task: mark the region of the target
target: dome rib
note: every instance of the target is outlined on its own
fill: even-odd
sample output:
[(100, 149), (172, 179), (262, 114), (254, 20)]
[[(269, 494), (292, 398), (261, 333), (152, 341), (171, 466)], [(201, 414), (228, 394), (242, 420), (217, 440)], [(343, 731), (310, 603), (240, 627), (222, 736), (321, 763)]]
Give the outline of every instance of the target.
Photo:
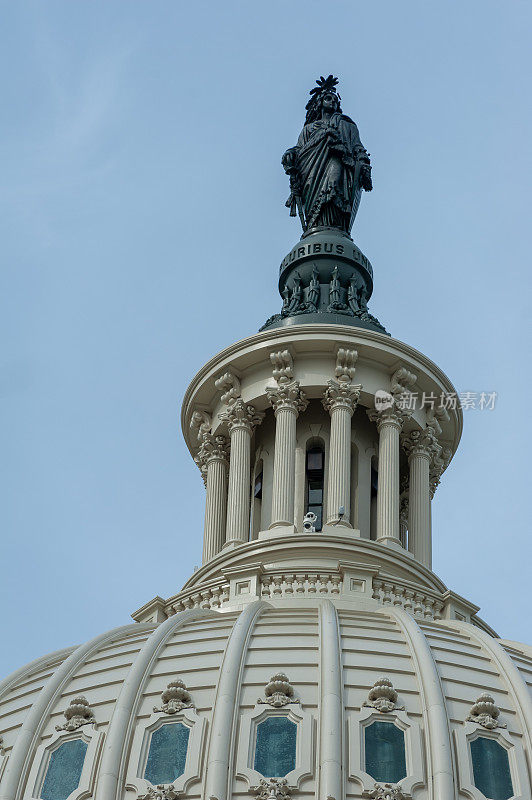
[(0, 796), (0, 800), (19, 800), (22, 794), (22, 789), (26, 781), (25, 774), (25, 769), (34, 749), (35, 741), (49, 715), (51, 705), (60, 691), (71, 678), (80, 665), (103, 645), (134, 629), (138, 631), (138, 623), (125, 625), (113, 629), (92, 639), (76, 648), (51, 676), (40, 692), (35, 702), (31, 707), (20, 730), (7, 765)]
[(425, 732), (429, 745), (428, 749), (433, 767), (427, 771), (432, 777), (432, 785), (429, 780), (428, 788), (429, 798), (436, 800), (450, 800), (457, 797), (454, 780), (452, 746), (445, 698), (439, 673), (430, 648), (424, 633), (413, 618), (401, 608), (387, 608), (387, 613), (397, 621), (407, 639), (419, 681), (422, 701)]
[[(518, 668), (499, 642), (475, 626), (467, 624), (467, 634), (472, 638), (476, 638), (480, 645), (492, 658), (505, 680), (510, 693), (513, 697), (516, 710), (519, 716), (521, 727), (528, 752), (529, 759), (532, 759), (532, 738), (530, 725), (532, 720), (532, 701), (525, 682)], [(456, 630), (463, 631), (465, 624), (454, 621), (449, 621), (450, 626)]]
[(241, 686), (243, 665), (250, 637), (257, 619), (270, 604), (260, 599), (249, 604), (241, 613), (234, 625), (227, 643), (221, 667), (215, 699), (211, 731), (208, 747), (204, 798), (214, 797), (218, 800), (227, 800), (228, 790), (230, 758), (235, 727), (235, 719), (239, 705), (237, 701)]
[(96, 795), (97, 800), (114, 800), (117, 796), (121, 777), (124, 770), (124, 752), (136, 718), (136, 711), (143, 687), (150, 673), (151, 668), (161, 649), (173, 633), (186, 623), (201, 618), (217, 616), (214, 612), (203, 609), (185, 610), (167, 619), (156, 628), (146, 641), (136, 657), (121, 688), (111, 719), (102, 756), (102, 762)]
[(320, 761), (319, 794), (324, 797), (340, 798), (344, 796), (342, 774), (343, 738), (343, 688), (339, 624), (336, 608), (330, 600), (325, 600), (320, 605), (320, 728)]

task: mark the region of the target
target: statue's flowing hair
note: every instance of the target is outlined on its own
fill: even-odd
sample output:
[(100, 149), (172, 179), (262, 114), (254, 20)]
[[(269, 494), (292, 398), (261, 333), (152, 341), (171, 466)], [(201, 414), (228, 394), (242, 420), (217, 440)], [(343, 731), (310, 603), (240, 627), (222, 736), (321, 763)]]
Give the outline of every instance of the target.
[(305, 125), (313, 122), (320, 117), (322, 98), (325, 93), (330, 92), (336, 96), (338, 102), (337, 111), (342, 114), (340, 102), (341, 98), (335, 88), (338, 83), (338, 79), (331, 74), (326, 79), (322, 76), (316, 81), (317, 86), (310, 90), (311, 99), (307, 103), (306, 107), (307, 115), (306, 113)]

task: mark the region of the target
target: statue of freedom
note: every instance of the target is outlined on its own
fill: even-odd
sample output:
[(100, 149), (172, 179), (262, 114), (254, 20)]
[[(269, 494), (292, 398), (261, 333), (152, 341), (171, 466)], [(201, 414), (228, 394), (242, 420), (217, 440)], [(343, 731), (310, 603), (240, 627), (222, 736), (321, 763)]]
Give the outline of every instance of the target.
[(351, 118), (343, 114), (340, 104), (341, 99), (336, 90), (338, 79), (331, 75), (317, 80), (317, 86), (310, 91), (311, 98), (307, 104), (305, 124), (296, 145), (285, 152), (282, 159), (282, 165), (289, 176), (291, 193), (286, 203), (292, 217), (299, 213), (304, 232), (321, 227), (337, 228), (349, 235), (359, 206), (362, 190), (371, 191), (372, 187), (370, 158), (360, 140), (357, 126)]

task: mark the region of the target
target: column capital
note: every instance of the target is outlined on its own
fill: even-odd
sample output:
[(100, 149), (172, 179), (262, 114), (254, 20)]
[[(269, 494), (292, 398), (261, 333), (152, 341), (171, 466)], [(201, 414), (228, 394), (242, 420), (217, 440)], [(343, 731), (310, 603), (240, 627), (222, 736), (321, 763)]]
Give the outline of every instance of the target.
[(424, 457), (432, 461), (441, 450), (441, 446), (439, 445), (433, 428), (428, 427), (422, 430), (413, 430), (408, 433), (401, 434), (401, 443), (409, 459), (413, 457)]
[(278, 387), (266, 387), (266, 394), (274, 410), (275, 416), (282, 409), (287, 409), (292, 411), (297, 415), (306, 409), (308, 402), (306, 395), (300, 388), (300, 383), (296, 379), (288, 382), (284, 381), (279, 381)]
[(219, 414), (219, 419), (227, 423), (230, 435), (236, 429), (240, 428), (246, 430), (251, 434), (254, 428), (261, 423), (264, 417), (264, 412), (257, 411), (253, 405), (245, 403), (241, 397), (230, 404), (225, 412)]
[(368, 409), (367, 414), (370, 420), (376, 423), (379, 433), (382, 427), (387, 426), (394, 427), (400, 432), (408, 415), (406, 411), (394, 405), (390, 407), (382, 409)]
[(228, 463), (229, 459), (229, 440), (223, 435), (215, 435), (208, 433), (204, 433), (202, 437), (202, 441), (197, 455), (195, 461), (200, 465), (200, 469), (207, 466), (211, 461), (218, 460)]
[(362, 387), (361, 384), (354, 384), (340, 380), (330, 379), (327, 383), (322, 402), (325, 409), (331, 413), (336, 408), (344, 408), (348, 410), (352, 416), (357, 405)]

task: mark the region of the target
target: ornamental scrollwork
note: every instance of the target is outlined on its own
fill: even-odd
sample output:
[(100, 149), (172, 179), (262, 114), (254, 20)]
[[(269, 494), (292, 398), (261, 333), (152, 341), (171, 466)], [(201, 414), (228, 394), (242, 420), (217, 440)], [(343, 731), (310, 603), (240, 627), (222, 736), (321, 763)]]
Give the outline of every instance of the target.
[(167, 685), (167, 688), (162, 692), (161, 697), (162, 704), (161, 707), (154, 707), (154, 712), (172, 715), (188, 708), (194, 708), (194, 704), (190, 693), (186, 688), (185, 683), (180, 679), (175, 679)]
[(249, 792), (254, 794), (257, 800), (290, 800), (294, 788), (289, 786), (286, 779), (281, 778), (260, 779), (259, 785), (250, 787)]
[(390, 680), (384, 677), (380, 677), (369, 691), (368, 698), (363, 704), (364, 707), (373, 707), (381, 713), (389, 713), (396, 710), (404, 710), (404, 706), (397, 705), (398, 694)]
[(353, 380), (355, 373), (355, 365), (358, 358), (358, 354), (357, 350), (340, 347), (337, 351), (337, 355), (335, 371), (335, 378), (339, 381), (349, 383)]
[(291, 684), (289, 679), (285, 673), (277, 673), (271, 677), (264, 690), (265, 698), (259, 698), (257, 704), (267, 704), (273, 707), (282, 707), (289, 704), (295, 704), (301, 702), (295, 696), (294, 688)]
[(190, 425), (191, 430), (195, 430), (197, 433), (197, 438), (199, 442), (202, 442), (204, 435), (210, 433), (212, 422), (210, 415), (203, 411), (195, 410), (192, 415)]
[(67, 708), (63, 713), (66, 721), (63, 725), (56, 725), (56, 731), (72, 731), (76, 730), (82, 726), (88, 724), (95, 724), (95, 717), (88, 701), (84, 696), (78, 696), (72, 700)]
[(270, 353), (270, 359), (272, 366), (272, 375), (279, 385), (290, 383), (293, 379), (293, 360), (289, 351), (287, 349)]
[(472, 707), (470, 713), (467, 717), (466, 720), (477, 724), (487, 729), (494, 729), (498, 727), (505, 728), (506, 724), (499, 721), (500, 710), (496, 704), (493, 697), (487, 693), (482, 693)]
[(363, 796), (372, 800), (407, 800), (407, 796), (402, 791), (400, 787), (389, 783), (381, 784), (376, 783), (373, 789), (363, 793)]
[(240, 381), (230, 370), (218, 377), (215, 381), (215, 387), (222, 393), (221, 402), (228, 405), (237, 400), (241, 395), (241, 386)]
[(138, 797), (138, 800), (176, 800), (184, 796), (182, 792), (178, 792), (173, 784), (169, 785), (160, 784), (155, 787), (149, 787), (146, 793)]

